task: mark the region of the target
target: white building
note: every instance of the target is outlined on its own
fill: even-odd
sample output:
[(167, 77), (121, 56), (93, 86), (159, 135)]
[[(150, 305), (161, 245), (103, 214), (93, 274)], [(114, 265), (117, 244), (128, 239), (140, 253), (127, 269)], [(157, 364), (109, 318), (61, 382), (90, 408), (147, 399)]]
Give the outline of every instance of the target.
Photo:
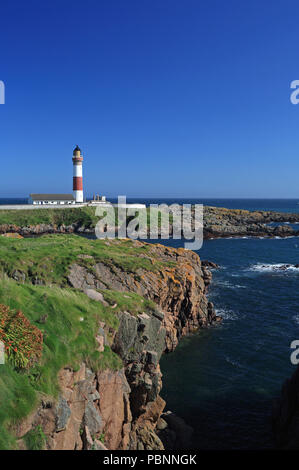
[(76, 202), (74, 196), (71, 194), (30, 194), (29, 200), (29, 204), (38, 205), (68, 205), (75, 204)]

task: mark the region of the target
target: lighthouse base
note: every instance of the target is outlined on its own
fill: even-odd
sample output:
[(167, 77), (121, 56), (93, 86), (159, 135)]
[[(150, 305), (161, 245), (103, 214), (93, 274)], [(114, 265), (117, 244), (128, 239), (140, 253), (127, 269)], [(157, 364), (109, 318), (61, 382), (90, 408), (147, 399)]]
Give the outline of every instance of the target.
[(78, 203), (83, 203), (83, 191), (81, 190), (75, 190), (74, 193), (75, 202)]

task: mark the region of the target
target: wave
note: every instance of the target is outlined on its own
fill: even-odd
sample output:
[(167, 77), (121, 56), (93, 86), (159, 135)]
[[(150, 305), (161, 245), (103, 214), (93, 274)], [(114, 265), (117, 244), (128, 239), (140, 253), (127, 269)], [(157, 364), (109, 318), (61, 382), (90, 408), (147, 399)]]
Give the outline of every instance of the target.
[(215, 280), (214, 282), (213, 280), (213, 285), (219, 287), (223, 287), (227, 288), (232, 289), (246, 288), (246, 286), (237, 284), (233, 284), (227, 280), (219, 281), (221, 280)]
[(271, 264), (263, 263), (257, 263), (259, 264), (252, 265), (249, 269), (250, 271), (263, 272), (277, 272), (281, 273), (286, 272), (295, 272), (299, 273), (299, 265), (296, 265), (284, 263)]
[(236, 320), (238, 319), (238, 315), (233, 311), (229, 309), (221, 308), (216, 308), (215, 311), (217, 316), (220, 316), (222, 319), (227, 320)]
[(221, 237), (224, 239), (228, 240), (235, 239), (233, 240), (244, 239), (248, 239), (253, 238), (255, 237), (246, 236), (242, 236), (238, 235), (240, 236), (233, 236)]
[(292, 320), (296, 323), (294, 324), (299, 325), (299, 314), (295, 315), (292, 317)]
[(275, 236), (274, 239), (284, 240), (285, 239), (298, 238), (298, 236), (296, 235), (291, 235), (283, 237), (279, 236)]

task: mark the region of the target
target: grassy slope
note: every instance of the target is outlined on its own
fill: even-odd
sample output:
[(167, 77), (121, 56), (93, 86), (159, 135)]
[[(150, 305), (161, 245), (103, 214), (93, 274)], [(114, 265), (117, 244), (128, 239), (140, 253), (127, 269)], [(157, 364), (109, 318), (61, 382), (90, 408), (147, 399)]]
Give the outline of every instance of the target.
[[(150, 249), (149, 245), (136, 246), (129, 240), (110, 242), (103, 240), (89, 240), (76, 235), (49, 235), (38, 238), (30, 238), (18, 240), (13, 240), (3, 237), (0, 238), (0, 268), (10, 276), (16, 270), (23, 272), (28, 280), (36, 277), (44, 281), (48, 284), (66, 285), (67, 281), (66, 279), (70, 265), (74, 262), (85, 266), (91, 269), (95, 262), (103, 261), (107, 264), (120, 267), (123, 271), (135, 272), (140, 268), (153, 271), (163, 268), (167, 263), (163, 263), (158, 261), (153, 264), (150, 258), (144, 257), (136, 256), (137, 253), (147, 255)], [(80, 255), (87, 255), (92, 256), (92, 259), (84, 258), (80, 258)]]
[[(140, 268), (152, 270), (160, 269), (168, 263), (154, 262), (143, 256), (148, 254), (151, 245), (137, 246), (129, 240), (109, 242), (101, 240), (88, 240), (75, 235), (51, 235), (43, 237), (30, 239), (7, 239), (0, 236), (0, 304), (4, 304), (15, 310), (21, 310), (28, 319), (43, 332), (44, 340), (42, 360), (28, 371), (15, 370), (10, 363), (0, 366), (0, 449), (11, 448), (15, 445), (14, 437), (9, 431), (9, 426), (28, 414), (36, 404), (40, 393), (56, 397), (58, 393), (57, 374), (60, 368), (69, 365), (76, 369), (83, 360), (93, 369), (118, 369), (123, 365), (120, 359), (107, 345), (103, 353), (96, 352), (95, 337), (100, 320), (116, 330), (118, 326), (118, 312), (125, 310), (135, 314), (145, 311), (149, 312), (156, 307), (153, 303), (133, 293), (123, 293), (107, 290), (102, 292), (109, 304), (118, 303), (115, 309), (90, 299), (84, 294), (67, 286), (66, 278), (70, 264), (75, 261), (91, 267), (95, 260), (118, 266), (127, 271), (135, 272)], [(16, 268), (26, 274), (26, 283), (21, 284), (8, 278)], [(32, 276), (37, 276), (47, 282), (45, 286), (31, 285)], [(78, 255), (90, 255), (94, 259), (86, 258), (78, 258)]]
[(0, 224), (13, 224), (19, 226), (26, 226), (42, 224), (69, 225), (76, 223), (89, 227), (94, 227), (99, 218), (95, 216), (95, 209), (91, 207), (84, 207), (82, 208), (52, 209), (16, 210), (0, 210)]
[[(96, 216), (96, 208), (92, 207), (76, 207), (78, 208), (55, 209), (49, 208), (45, 209), (21, 210), (0, 210), (0, 225), (4, 224), (15, 225), (19, 227), (33, 226), (43, 224), (52, 224), (57, 226), (77, 224), (86, 228), (94, 228), (101, 216), (105, 216), (105, 221), (112, 225), (118, 225), (118, 213), (117, 208), (113, 214), (113, 215), (105, 213), (104, 207)], [(140, 214), (143, 224), (149, 223), (149, 209), (147, 209), (146, 221)], [(152, 209), (152, 214), (160, 220), (161, 218), (159, 213), (156, 209)], [(128, 218), (134, 218), (134, 216), (129, 216)], [(172, 215), (169, 219), (172, 220)]]

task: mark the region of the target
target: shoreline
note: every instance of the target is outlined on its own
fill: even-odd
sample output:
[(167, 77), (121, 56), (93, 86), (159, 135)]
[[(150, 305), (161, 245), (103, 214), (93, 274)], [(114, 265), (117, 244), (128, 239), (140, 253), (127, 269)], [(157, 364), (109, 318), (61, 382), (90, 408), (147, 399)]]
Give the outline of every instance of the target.
[[(255, 238), (287, 238), (293, 236), (299, 236), (299, 231), (296, 226), (299, 222), (299, 213), (267, 211), (252, 211), (240, 209), (230, 209), (208, 206), (204, 206), (203, 219), (203, 239), (236, 238), (250, 237)], [(94, 207), (82, 204), (75, 207), (47, 207), (42, 208), (34, 206), (30, 209), (10, 210), (0, 210), (0, 234), (11, 233), (18, 233), (23, 236), (67, 233), (94, 235), (95, 227), (99, 220)], [(139, 239), (144, 240), (149, 239), (149, 225), (138, 231)], [(110, 222), (110, 228), (115, 231), (117, 236), (118, 228), (118, 215), (116, 211), (116, 220)], [(172, 213), (172, 218), (181, 221), (181, 207)], [(173, 231), (173, 221), (170, 217), (169, 226), (165, 227), (171, 238)], [(195, 213), (194, 208), (191, 212), (192, 218), (189, 222), (193, 231), (195, 226)], [(127, 224), (132, 221), (132, 217), (127, 217)]]
[[(0, 236), (13, 236), (14, 234), (18, 234), (25, 238), (32, 238), (50, 235), (72, 235), (70, 234), (80, 235), (86, 237), (91, 236), (91, 239), (98, 239), (95, 235), (95, 231), (90, 229), (84, 229), (80, 228), (76, 230), (66, 228), (61, 230), (61, 227), (55, 228), (54, 227), (48, 230), (40, 230), (39, 226), (27, 227), (23, 228), (19, 227), (15, 228), (10, 226), (4, 229), (0, 225)], [(214, 234), (204, 234), (203, 240), (208, 241), (224, 239), (228, 240), (233, 239), (239, 240), (242, 239), (252, 239), (269, 240), (280, 239), (299, 238), (299, 230), (291, 234), (287, 233), (273, 234), (266, 234), (255, 233), (257, 234), (244, 235), (244, 233), (224, 233), (216, 235)], [(172, 240), (171, 236), (167, 238), (158, 237), (157, 242), (165, 240)], [(142, 237), (137, 239), (146, 242), (151, 239), (149, 237)], [(182, 239), (188, 241), (190, 240), (184, 238), (182, 232)], [(118, 239), (117, 234), (114, 239)]]

